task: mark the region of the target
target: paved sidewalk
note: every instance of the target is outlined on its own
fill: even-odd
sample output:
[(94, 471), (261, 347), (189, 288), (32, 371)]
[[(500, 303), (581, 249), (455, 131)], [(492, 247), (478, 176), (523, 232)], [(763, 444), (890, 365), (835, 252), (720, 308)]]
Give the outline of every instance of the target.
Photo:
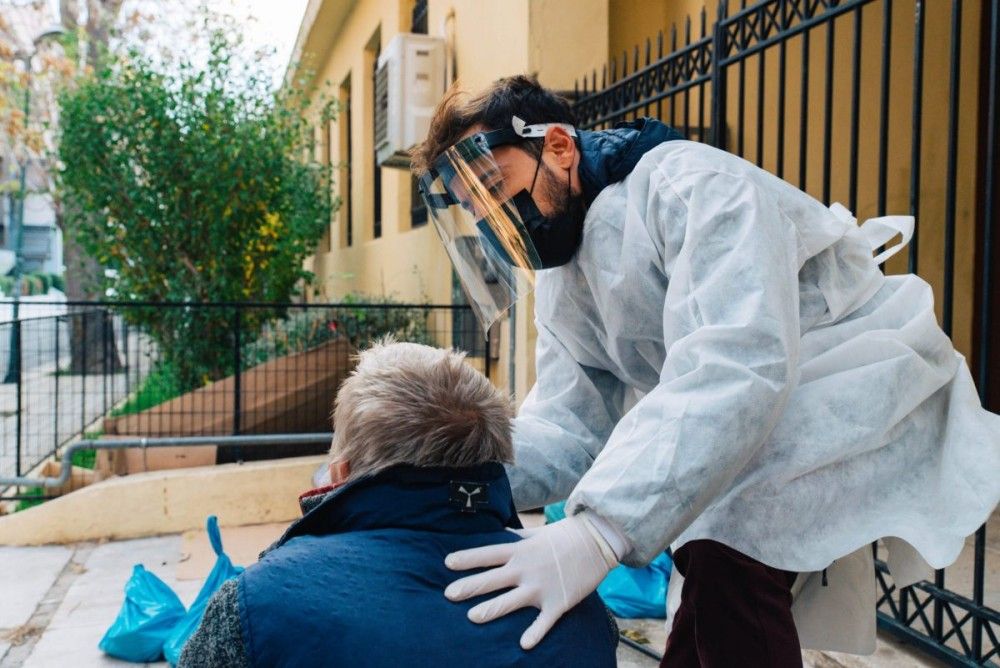
[[(124, 586), (135, 563), (141, 563), (175, 590), (185, 605), (190, 605), (201, 586), (202, 579), (178, 579), (179, 572), (193, 569), (177, 567), (184, 560), (202, 560), (189, 535), (187, 544), (181, 534), (161, 537), (96, 544), (84, 543), (63, 547), (0, 547), (0, 642), (0, 668), (62, 668), (68, 666), (83, 668), (134, 665), (107, 657), (96, 646), (115, 618), (122, 603)], [(832, 653), (805, 652), (804, 665), (808, 668), (904, 668), (941, 665), (890, 639), (880, 635), (877, 653), (869, 658)], [(658, 654), (662, 653), (666, 637), (663, 620), (619, 620), (620, 628), (633, 631), (632, 637)], [(618, 665), (623, 668), (644, 668), (658, 665), (657, 661), (622, 643), (618, 651)], [(211, 564), (206, 560), (203, 569), (206, 576)], [(167, 666), (163, 662), (146, 665)]]
[[(202, 584), (200, 580), (177, 581), (177, 565), (181, 555), (181, 535), (171, 536), (98, 544), (84, 543), (69, 547), (19, 548), (0, 548), (0, 590), (10, 591), (2, 577), (25, 579), (13, 597), (5, 595), (0, 602), (0, 637), (8, 637), (13, 630), (17, 645), (0, 639), (0, 667), (50, 668), (136, 665), (106, 657), (96, 645), (115, 618), (122, 604), (124, 587), (134, 564), (141, 563), (171, 587), (187, 606), (192, 602)], [(151, 665), (166, 666), (165, 661)]]

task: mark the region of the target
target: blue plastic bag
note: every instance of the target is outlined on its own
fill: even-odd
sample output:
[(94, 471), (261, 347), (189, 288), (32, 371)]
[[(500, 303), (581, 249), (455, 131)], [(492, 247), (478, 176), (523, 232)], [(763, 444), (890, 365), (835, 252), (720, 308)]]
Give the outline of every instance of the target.
[(163, 645), (178, 623), (184, 618), (185, 608), (173, 590), (154, 574), (145, 570), (141, 564), (137, 564), (125, 586), (125, 600), (117, 617), (99, 643), (99, 648), (107, 654), (128, 661), (140, 663), (157, 661), (162, 657)]
[[(597, 588), (597, 592), (606, 606), (618, 617), (627, 618), (666, 618), (666, 596), (672, 564), (670, 556), (664, 552), (645, 567), (637, 568), (620, 565), (611, 571)], [(552, 523), (565, 517), (564, 502), (544, 506), (545, 523)]]
[(211, 515), (207, 521), (207, 532), (212, 546), (217, 556), (216, 563), (184, 618), (176, 626), (163, 645), (163, 652), (167, 660), (172, 666), (177, 664), (185, 644), (191, 635), (197, 630), (209, 601), (213, 595), (226, 581), (239, 575), (244, 569), (238, 566), (234, 566), (228, 556), (224, 553), (216, 515)]
[(544, 508), (545, 523), (550, 524), (565, 518), (565, 509), (564, 511), (565, 501), (547, 505)]
[(666, 618), (666, 598), (672, 564), (670, 556), (664, 552), (643, 568), (634, 568), (623, 565), (618, 566), (609, 573), (598, 587), (597, 592), (605, 604), (616, 616), (624, 618)]

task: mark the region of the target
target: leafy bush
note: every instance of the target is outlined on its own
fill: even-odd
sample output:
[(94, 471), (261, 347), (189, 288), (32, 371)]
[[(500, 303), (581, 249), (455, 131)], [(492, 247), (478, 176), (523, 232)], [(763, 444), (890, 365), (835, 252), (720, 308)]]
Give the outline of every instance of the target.
[(429, 310), (422, 308), (401, 308), (390, 298), (350, 295), (344, 300), (345, 306), (333, 309), (329, 312), (328, 319), (334, 331), (337, 335), (348, 339), (354, 347), (365, 348), (377, 339), (390, 334), (400, 341), (434, 345), (428, 329), (427, 321)]
[(273, 320), (264, 327), (259, 338), (243, 347), (242, 358), (245, 368), (285, 355), (306, 350), (332, 340), (345, 339), (355, 348), (363, 348), (385, 335), (391, 335), (401, 341), (432, 344), (427, 322), (428, 309), (403, 307), (391, 298), (350, 295), (343, 300), (344, 305), (326, 309), (307, 309), (280, 319)]
[(191, 388), (187, 388), (180, 377), (179, 373), (170, 360), (160, 360), (153, 367), (137, 391), (123, 404), (113, 409), (110, 413), (112, 417), (137, 413), (179, 396)]
[[(286, 302), (313, 278), (302, 264), (312, 254), (339, 202), (330, 197), (330, 169), (312, 157), (313, 129), (305, 113), (311, 101), (300, 83), (293, 82), (274, 94), (268, 71), (235, 57), (237, 43), (223, 31), (212, 32), (209, 57), (204, 65), (185, 61), (167, 69), (135, 51), (118, 58), (60, 96), (59, 182), (66, 206), (67, 231), (112, 275), (98, 288), (122, 299), (181, 302)], [(223, 309), (131, 309), (126, 317), (149, 334), (157, 344), (171, 380), (183, 391), (231, 374), (235, 312)], [(244, 335), (254, 339), (272, 313), (246, 311), (239, 328)], [(320, 116), (325, 123), (333, 118), (333, 106), (325, 105)]]
[(16, 503), (14, 512), (19, 512), (35, 506), (41, 505), (45, 500), (45, 492), (43, 488), (39, 488), (30, 488), (22, 495), (29, 497), (37, 497), (39, 498), (22, 499)]
[(71, 465), (88, 469), (95, 469), (96, 450), (92, 449), (83, 449), (74, 451), (71, 456)]

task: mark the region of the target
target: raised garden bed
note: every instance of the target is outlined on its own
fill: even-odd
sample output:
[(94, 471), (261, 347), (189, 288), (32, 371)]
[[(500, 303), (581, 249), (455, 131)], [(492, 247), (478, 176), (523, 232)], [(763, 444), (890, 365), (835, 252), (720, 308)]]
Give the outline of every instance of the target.
[[(240, 375), (238, 430), (236, 403), (236, 376), (227, 377), (135, 414), (104, 418), (104, 433), (106, 437), (122, 436), (151, 437), (326, 432), (332, 429), (331, 417), (334, 396), (341, 382), (354, 366), (353, 349), (345, 339), (325, 342), (308, 350), (273, 359), (243, 371)], [(300, 445), (277, 448), (272, 446), (239, 448), (220, 447), (217, 459), (219, 463), (241, 459), (245, 460), (317, 454), (323, 451), (323, 446)]]

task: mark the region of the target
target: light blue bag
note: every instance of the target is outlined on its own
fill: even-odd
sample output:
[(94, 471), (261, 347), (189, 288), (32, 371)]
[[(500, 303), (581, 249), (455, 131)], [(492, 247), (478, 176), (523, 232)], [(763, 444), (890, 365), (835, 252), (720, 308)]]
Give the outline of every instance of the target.
[(645, 567), (635, 568), (621, 565), (612, 570), (597, 588), (597, 592), (605, 604), (616, 616), (624, 618), (666, 618), (666, 598), (672, 564), (670, 556), (664, 551)]
[(125, 586), (125, 599), (119, 614), (98, 645), (103, 652), (120, 659), (140, 663), (158, 661), (162, 656), (164, 643), (185, 615), (185, 608), (173, 590), (154, 574), (146, 570), (141, 564), (137, 564)]
[(244, 569), (238, 566), (234, 566), (228, 556), (224, 553), (216, 515), (211, 515), (207, 521), (207, 532), (212, 546), (217, 556), (216, 563), (184, 618), (178, 623), (163, 645), (163, 652), (168, 662), (173, 666), (178, 662), (184, 646), (188, 639), (197, 630), (209, 601), (213, 595), (226, 581), (239, 575)]
[[(611, 571), (597, 588), (597, 592), (606, 606), (618, 617), (627, 618), (666, 618), (666, 596), (672, 564), (670, 556), (664, 552), (645, 567), (637, 568), (620, 565)], [(565, 517), (564, 502), (544, 506), (546, 523), (552, 523)]]

